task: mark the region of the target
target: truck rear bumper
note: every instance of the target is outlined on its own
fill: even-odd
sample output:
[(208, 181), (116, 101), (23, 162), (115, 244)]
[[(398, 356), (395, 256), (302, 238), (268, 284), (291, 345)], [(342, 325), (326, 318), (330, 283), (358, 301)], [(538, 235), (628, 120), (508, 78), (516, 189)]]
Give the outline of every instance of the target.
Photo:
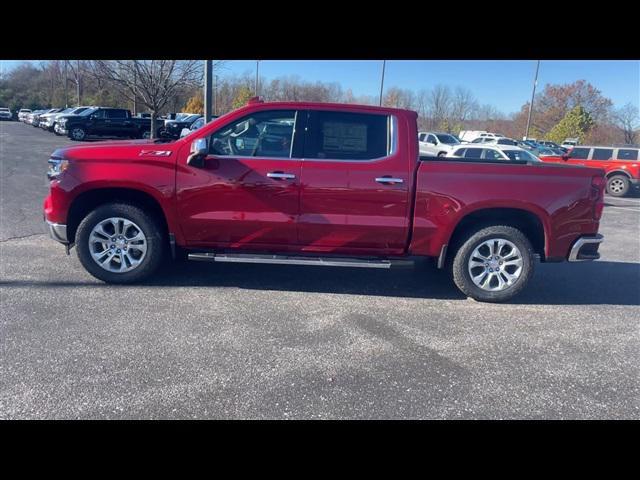
[(604, 238), (601, 234), (597, 234), (593, 236), (581, 236), (575, 241), (570, 251), (568, 258), (570, 262), (595, 260), (599, 259), (600, 255), (598, 252), (599, 244), (603, 242)]

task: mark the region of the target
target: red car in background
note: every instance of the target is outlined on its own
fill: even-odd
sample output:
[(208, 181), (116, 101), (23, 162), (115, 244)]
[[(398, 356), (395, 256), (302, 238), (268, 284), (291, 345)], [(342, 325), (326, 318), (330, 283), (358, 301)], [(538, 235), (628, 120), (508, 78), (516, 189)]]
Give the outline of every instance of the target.
[(640, 148), (626, 147), (580, 146), (575, 146), (566, 155), (558, 156), (539, 156), (544, 162), (564, 163), (605, 169), (606, 174), (606, 191), (609, 195), (620, 197), (627, 195), (631, 191), (640, 189)]

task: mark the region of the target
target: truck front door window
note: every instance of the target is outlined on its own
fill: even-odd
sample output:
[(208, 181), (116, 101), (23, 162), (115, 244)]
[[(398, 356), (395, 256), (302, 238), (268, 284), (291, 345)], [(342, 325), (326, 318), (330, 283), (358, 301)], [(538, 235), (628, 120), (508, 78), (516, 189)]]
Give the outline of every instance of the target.
[(296, 112), (292, 110), (280, 110), (256, 113), (233, 122), (223, 127), (212, 135), (209, 140), (209, 152), (214, 155), (225, 156), (270, 157), (287, 158), (291, 157)]

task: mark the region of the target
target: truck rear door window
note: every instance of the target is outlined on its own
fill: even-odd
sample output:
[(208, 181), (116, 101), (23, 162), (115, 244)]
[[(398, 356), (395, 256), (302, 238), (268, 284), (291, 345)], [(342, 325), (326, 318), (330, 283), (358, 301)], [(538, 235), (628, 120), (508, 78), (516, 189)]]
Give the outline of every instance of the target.
[(112, 119), (121, 119), (126, 118), (127, 115), (125, 110), (119, 110), (115, 109), (113, 110), (106, 110), (107, 118)]
[(592, 160), (609, 160), (612, 158), (613, 154), (613, 149), (604, 149), (596, 148), (593, 153)]
[(310, 116), (310, 120), (305, 147), (304, 158), (315, 159), (360, 160), (370, 160), (384, 157), (388, 155), (390, 142), (389, 133), (389, 117), (385, 115), (366, 114), (324, 111), (313, 111)]
[(638, 160), (638, 150), (628, 149), (618, 149), (617, 159), (622, 160)]

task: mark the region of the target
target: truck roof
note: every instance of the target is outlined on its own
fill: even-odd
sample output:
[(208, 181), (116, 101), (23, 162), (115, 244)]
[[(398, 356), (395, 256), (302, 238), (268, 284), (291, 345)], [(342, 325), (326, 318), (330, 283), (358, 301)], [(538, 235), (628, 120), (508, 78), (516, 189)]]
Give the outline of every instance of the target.
[(385, 107), (370, 105), (337, 103), (315, 102), (296, 102), (289, 101), (285, 102), (250, 102), (245, 106), (253, 106), (257, 105), (271, 107), (299, 109), (319, 109), (356, 110), (368, 110), (374, 112), (387, 112), (401, 113), (405, 114), (409, 112), (417, 116), (416, 112), (412, 110), (389, 107)]

